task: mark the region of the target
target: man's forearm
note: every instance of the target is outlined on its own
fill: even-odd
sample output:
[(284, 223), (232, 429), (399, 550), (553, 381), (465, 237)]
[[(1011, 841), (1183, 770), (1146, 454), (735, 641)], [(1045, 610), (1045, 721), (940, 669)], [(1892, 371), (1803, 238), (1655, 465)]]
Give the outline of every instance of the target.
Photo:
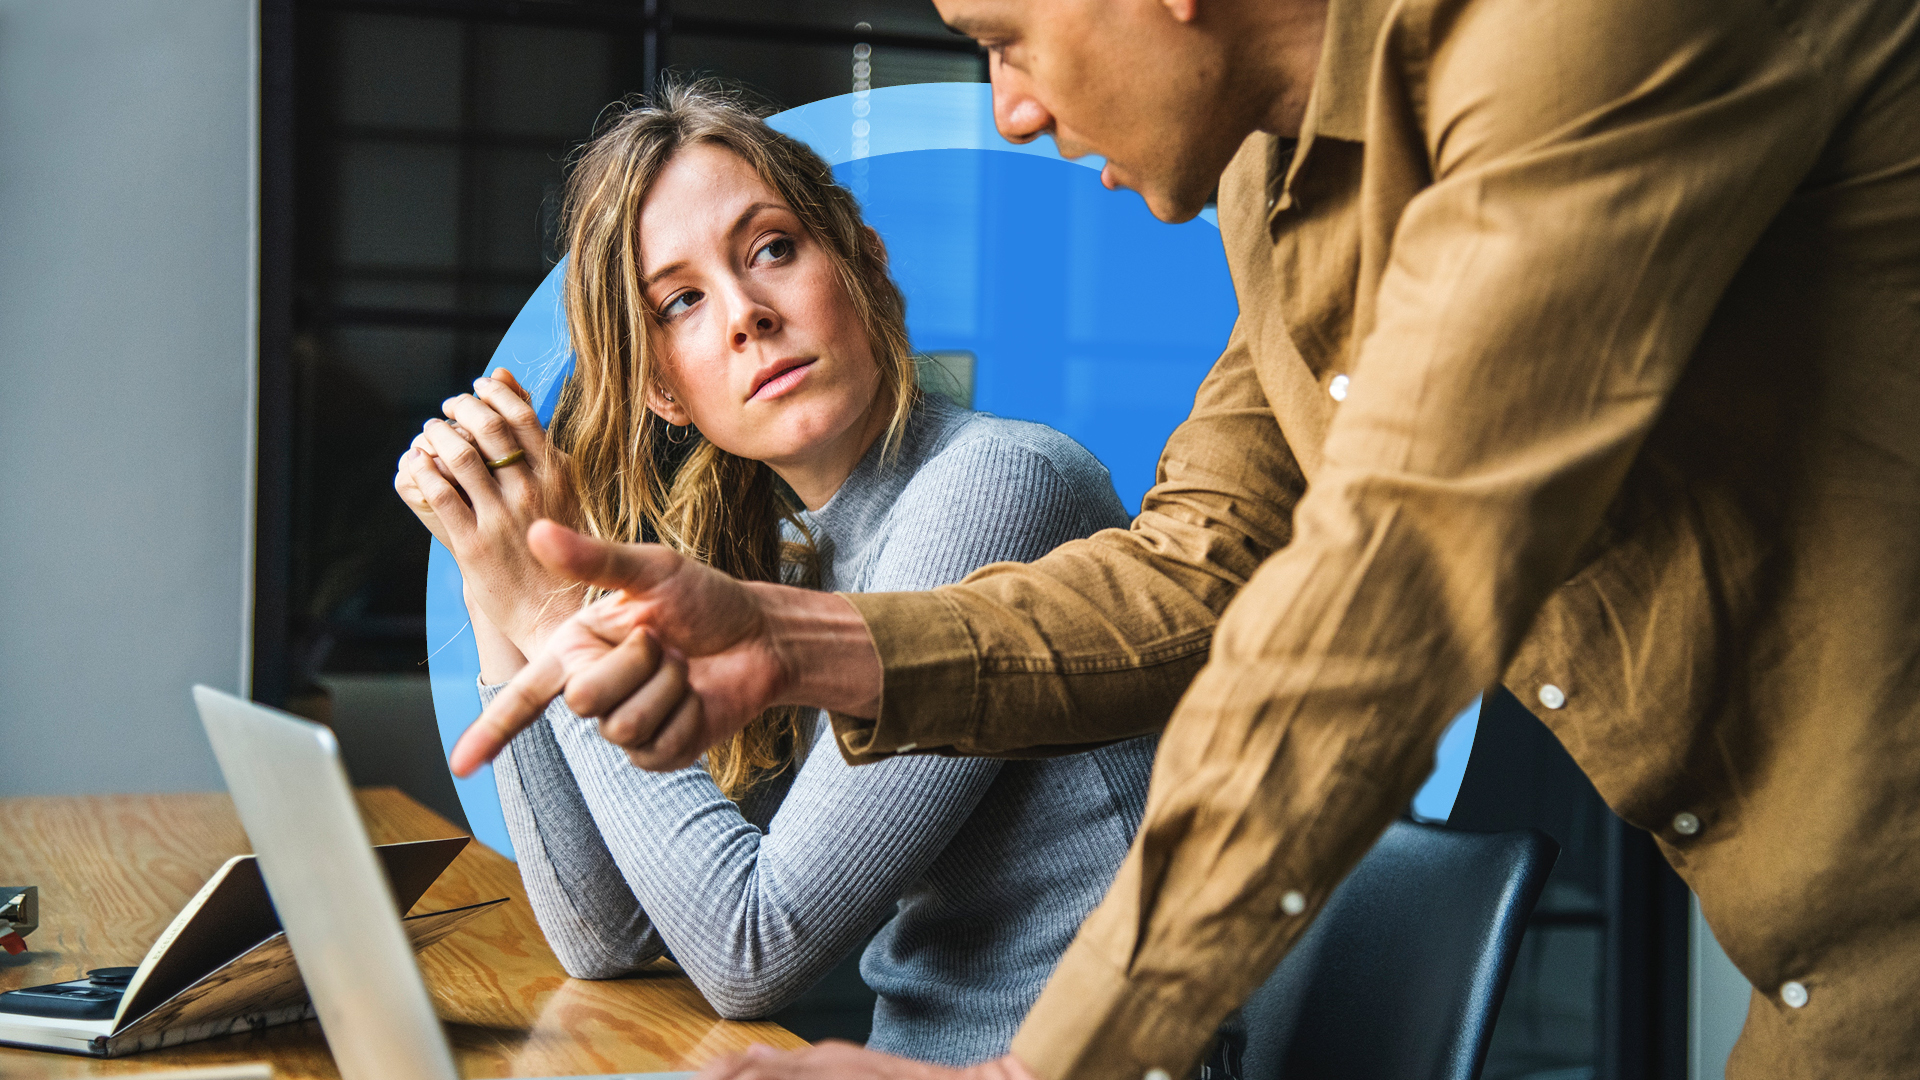
[(1008, 756), (1045, 756), (1156, 731), (1205, 659), (1218, 614), (1269, 553), (1285, 545), (1291, 533), (1291, 510), (1305, 482), (1272, 411), (1238, 330), (1198, 392), (1192, 415), (1169, 440), (1157, 482), (1130, 530), (1107, 529), (1027, 563), (997, 563), (930, 593), (861, 593), (849, 599), (865, 622), (885, 672), (884, 696), (833, 717), (842, 754), (859, 763), (913, 750)]
[(778, 703), (822, 708), (852, 716), (873, 717), (878, 713), (883, 677), (879, 656), (864, 620), (849, 601), (840, 595), (776, 585), (749, 585), (761, 605), (769, 643), (784, 677)]

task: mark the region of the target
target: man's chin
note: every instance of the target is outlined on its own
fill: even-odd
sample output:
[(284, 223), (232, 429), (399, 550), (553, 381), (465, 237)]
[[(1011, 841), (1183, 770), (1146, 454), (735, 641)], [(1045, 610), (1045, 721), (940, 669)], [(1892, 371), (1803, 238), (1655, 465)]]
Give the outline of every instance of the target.
[(1207, 191), (1196, 196), (1184, 193), (1170, 193), (1154, 184), (1138, 184), (1133, 178), (1124, 176), (1109, 161), (1102, 169), (1101, 182), (1111, 190), (1127, 189), (1136, 191), (1156, 218), (1164, 222), (1176, 224), (1191, 220), (1205, 208)]
[(1188, 222), (1199, 215), (1207, 204), (1204, 195), (1199, 198), (1181, 197), (1151, 190), (1140, 192), (1151, 214), (1163, 222), (1173, 224)]

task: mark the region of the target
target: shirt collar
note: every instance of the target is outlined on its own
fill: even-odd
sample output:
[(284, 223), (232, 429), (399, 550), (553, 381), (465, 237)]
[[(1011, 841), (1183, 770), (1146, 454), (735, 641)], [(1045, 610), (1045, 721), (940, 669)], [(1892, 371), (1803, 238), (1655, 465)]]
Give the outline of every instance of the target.
[(1329, 0), (1321, 59), (1313, 85), (1302, 132), (1303, 144), (1313, 137), (1327, 137), (1357, 142), (1365, 138), (1367, 96), (1373, 56), (1380, 31), (1397, 0)]
[(1279, 216), (1297, 207), (1294, 182), (1311, 157), (1314, 141), (1322, 137), (1357, 143), (1364, 142), (1367, 102), (1373, 55), (1381, 30), (1397, 0), (1329, 0), (1321, 55), (1298, 140), (1271, 139), (1268, 172), (1267, 224), (1271, 230)]

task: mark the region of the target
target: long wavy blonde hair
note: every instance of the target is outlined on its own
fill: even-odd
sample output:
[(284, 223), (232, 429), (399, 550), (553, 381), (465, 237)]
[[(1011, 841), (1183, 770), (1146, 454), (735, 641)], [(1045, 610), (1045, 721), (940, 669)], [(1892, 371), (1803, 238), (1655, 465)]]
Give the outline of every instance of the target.
[[(630, 99), (612, 108), (572, 163), (561, 214), (567, 244), (564, 301), (575, 365), (556, 409), (552, 437), (566, 457), (587, 532), (624, 543), (653, 539), (741, 579), (818, 584), (817, 558), (790, 492), (764, 463), (730, 454), (689, 428), (674, 430), (645, 406), (647, 392), (661, 390), (649, 334), (658, 317), (646, 297), (641, 259), (640, 210), (653, 183), (677, 151), (705, 143), (736, 152), (788, 205), (828, 255), (863, 324), (893, 408), (884, 448), (896, 446), (920, 391), (906, 327), (904, 299), (888, 273), (884, 248), (823, 160), (803, 144), (772, 129), (740, 93), (711, 80), (667, 85), (650, 98)], [(707, 751), (705, 766), (730, 799), (787, 766), (810, 710), (778, 706), (759, 717), (730, 740)], [(782, 522), (791, 523), (802, 542), (783, 540)]]

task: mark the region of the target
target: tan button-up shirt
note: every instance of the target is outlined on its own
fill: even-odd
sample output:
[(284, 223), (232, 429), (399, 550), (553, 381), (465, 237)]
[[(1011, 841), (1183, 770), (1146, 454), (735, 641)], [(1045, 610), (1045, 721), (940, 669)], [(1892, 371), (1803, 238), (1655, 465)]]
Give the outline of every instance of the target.
[(1265, 135), (1249, 139), (1222, 182), (1220, 219), (1242, 313), (1134, 524), (926, 595), (855, 595), (886, 666), (881, 716), (835, 721), (851, 758), (905, 749), (1028, 755), (1166, 727), (1142, 830), (1107, 899), (1086, 923), (1013, 1047), (1045, 1077), (1129, 1077), (1190, 1066), (1218, 1020), (1266, 975), (1334, 886), (1419, 786), (1446, 718), (1500, 679), (1544, 716), (1616, 812), (1657, 836), (1756, 994), (1730, 1076), (1869, 1078), (1920, 1076), (1920, 46), (1914, 0), (1401, 0), (1332, 0), (1324, 56), (1297, 153)]

